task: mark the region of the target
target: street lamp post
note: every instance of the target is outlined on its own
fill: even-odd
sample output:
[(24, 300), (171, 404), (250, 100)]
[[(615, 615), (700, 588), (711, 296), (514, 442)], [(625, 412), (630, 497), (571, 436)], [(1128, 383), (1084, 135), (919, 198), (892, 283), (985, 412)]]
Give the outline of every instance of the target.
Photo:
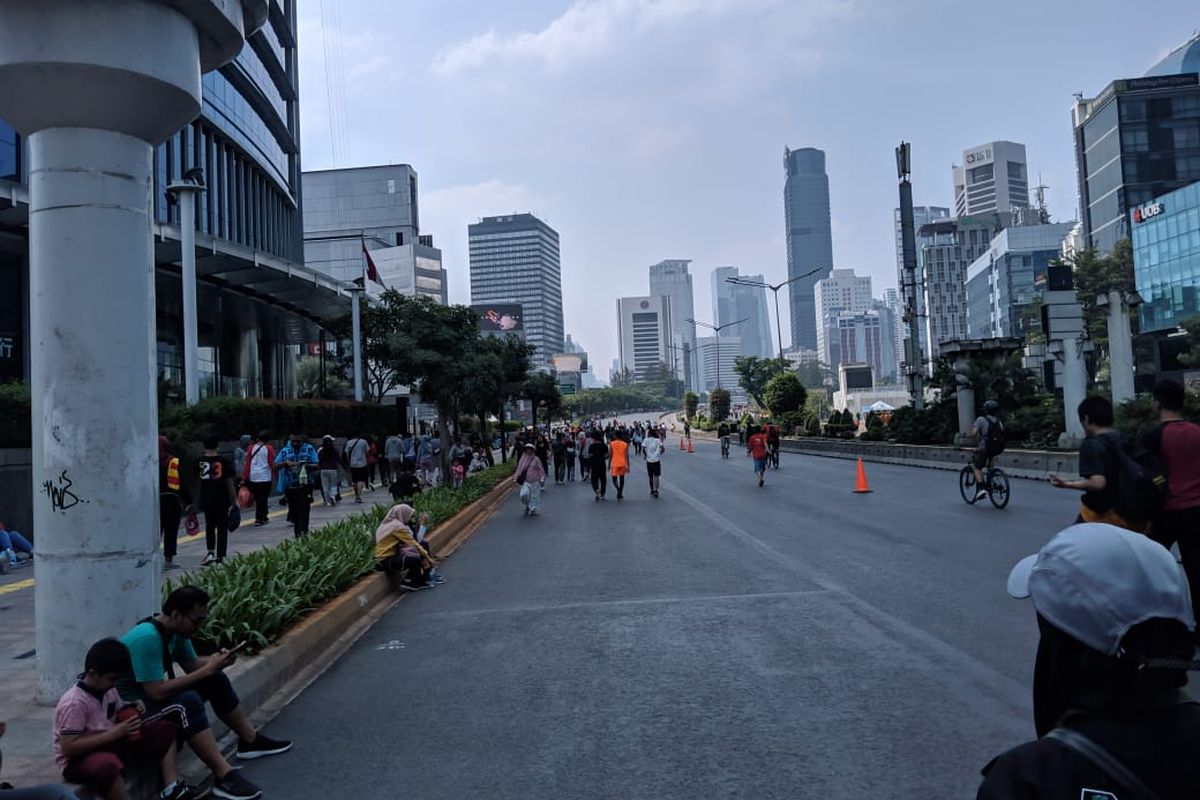
[(198, 347), (197, 294), (195, 232), (195, 221), (196, 195), (206, 190), (201, 168), (193, 168), (184, 173), (182, 181), (170, 185), (166, 188), (168, 201), (180, 204), (181, 273), (182, 293), (183, 349), (183, 373), (186, 404), (190, 406), (199, 403)]
[(821, 272), (823, 268), (816, 268), (806, 273), (791, 278), (778, 284), (771, 284), (746, 278), (740, 276), (725, 278), (726, 282), (737, 285), (768, 289), (773, 293), (776, 312), (777, 339), (779, 348), (779, 359), (782, 365), (784, 359), (782, 341), (782, 330), (780, 313), (778, 301), (778, 291), (794, 282), (811, 276)]
[(717, 354), (716, 359), (717, 365), (716, 386), (717, 390), (721, 388), (720, 361), (720, 332), (726, 328), (746, 322), (750, 318), (743, 318), (743, 319), (721, 325), (714, 325), (692, 319), (687, 319), (686, 322), (708, 328), (714, 331), (717, 341)]

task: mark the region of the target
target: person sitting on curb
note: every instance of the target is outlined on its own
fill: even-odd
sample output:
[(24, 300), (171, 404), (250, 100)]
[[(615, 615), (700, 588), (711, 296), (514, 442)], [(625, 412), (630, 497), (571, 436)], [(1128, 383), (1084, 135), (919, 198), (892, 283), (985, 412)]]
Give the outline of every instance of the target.
[[(47, 784), (16, 788), (9, 783), (0, 781), (0, 796), (7, 800), (78, 800), (78, 796), (68, 787), (64, 785)], [(0, 720), (0, 739), (5, 735), (7, 726), (6, 722)], [(0, 768), (2, 768), (2, 753), (0, 753)]]
[[(34, 556), (33, 546), (20, 532), (9, 530), (5, 527), (4, 523), (0, 521), (0, 573), (6, 572), (10, 568), (18, 568), (32, 563)], [(28, 557), (22, 560), (18, 554), (24, 554)]]
[(122, 701), (116, 689), (117, 681), (132, 670), (129, 651), (118, 639), (106, 638), (92, 645), (85, 657), (85, 671), (58, 701), (53, 724), (55, 762), (66, 781), (82, 784), (108, 800), (124, 800), (127, 796), (124, 775), (126, 769), (140, 765), (156, 765), (166, 786), (158, 796), (166, 800), (189, 800), (203, 796), (199, 791), (178, 780), (176, 768), (178, 724), (165, 718), (143, 723), (144, 705), (138, 702), (130, 706)]
[[(243, 760), (279, 754), (291, 749), (293, 742), (273, 739), (255, 730), (248, 720), (232, 684), (222, 670), (234, 662), (237, 652), (223, 649), (210, 656), (199, 657), (190, 641), (207, 619), (210, 596), (198, 587), (185, 585), (173, 590), (164, 603), (162, 612), (141, 621), (121, 638), (130, 651), (133, 674), (119, 683), (120, 695), (127, 701), (141, 700), (147, 708), (146, 722), (174, 715), (181, 719), (183, 739), (215, 775), (213, 794), (227, 800), (253, 800), (262, 794), (257, 787), (234, 770), (221, 754), (205, 711), (205, 703), (211, 703), (214, 712), (239, 736), (235, 755)], [(185, 674), (176, 676), (173, 666), (177, 662)]]
[(1005, 752), (986, 766), (977, 800), (1040, 800), (1044, 798), (1163, 798), (1169, 800), (1200, 797), (1200, 763), (1193, 754), (1200, 732), (1200, 706), (1181, 691), (1188, 681), (1187, 672), (1200, 666), (1192, 660), (1195, 622), (1186, 575), (1171, 553), (1148, 537), (1105, 523), (1082, 523), (1061, 531), (1036, 554), (1019, 561), (1008, 578), (1008, 593), (1016, 599), (1031, 598), (1040, 632), (1033, 681), (1034, 725), (1038, 739)]
[(445, 581), (434, 568), (432, 556), (424, 539), (428, 518), (426, 512), (417, 516), (418, 530), (414, 533), (409, 525), (416, 513), (414, 508), (407, 504), (397, 504), (388, 511), (375, 532), (377, 568), (386, 573), (393, 584), (399, 591), (414, 591), (431, 588)]

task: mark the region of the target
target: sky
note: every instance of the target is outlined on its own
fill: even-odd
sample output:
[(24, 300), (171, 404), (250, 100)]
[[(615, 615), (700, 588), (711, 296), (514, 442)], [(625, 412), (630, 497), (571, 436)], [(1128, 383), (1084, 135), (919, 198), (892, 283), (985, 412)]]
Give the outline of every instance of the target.
[[(912, 142), (915, 204), (953, 206), (951, 168), (971, 146), (1002, 138), (1026, 144), (1031, 179), (1040, 176), (1054, 222), (1078, 217), (1070, 108), (1074, 92), (1094, 96), (1113, 79), (1137, 76), (1200, 27), (1200, 11), (1192, 0), (1063, 2), (939, 0), (555, 0), (298, 0), (302, 164), (305, 170), (407, 162), (419, 174), (421, 229), (442, 248), (451, 302), (470, 302), (467, 225), (484, 216), (531, 211), (560, 233), (565, 330), (588, 349), (594, 372), (603, 380), (617, 352), (616, 297), (647, 293), (648, 266), (666, 258), (691, 258), (697, 320), (712, 321), (711, 271), (728, 264), (776, 282), (786, 278), (782, 160), (784, 147), (819, 147), (827, 153), (835, 266), (871, 276), (876, 296), (897, 283), (892, 212), (897, 203), (894, 149), (902, 139)], [(784, 297), (784, 345), (790, 337)]]

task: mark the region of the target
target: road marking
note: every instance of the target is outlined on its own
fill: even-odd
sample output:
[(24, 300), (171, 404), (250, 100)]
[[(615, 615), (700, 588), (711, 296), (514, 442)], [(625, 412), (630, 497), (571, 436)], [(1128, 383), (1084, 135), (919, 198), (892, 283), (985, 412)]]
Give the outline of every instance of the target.
[(34, 587), (34, 579), (25, 579), (13, 583), (2, 586), (0, 586), (0, 595), (11, 593), (28, 588)]
[(771, 599), (798, 597), (829, 593), (825, 588), (817, 589), (753, 593), (683, 596), (583, 601), (549, 605), (534, 605), (485, 608), (459, 611), (431, 612), (422, 616), (426, 618), (440, 617), (476, 616), (501, 613), (522, 613), (567, 610), (582, 610), (596, 608), (669, 604), (716, 602), (738, 600)]
[(378, 651), (386, 651), (403, 650), (407, 647), (404, 642), (397, 640), (392, 640), (379, 645), (375, 648)]

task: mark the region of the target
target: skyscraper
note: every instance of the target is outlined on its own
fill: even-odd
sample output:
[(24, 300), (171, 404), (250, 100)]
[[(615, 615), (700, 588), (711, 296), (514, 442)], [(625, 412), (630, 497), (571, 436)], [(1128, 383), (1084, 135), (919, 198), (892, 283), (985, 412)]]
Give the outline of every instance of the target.
[(541, 365), (548, 364), (551, 357), (562, 350), (564, 333), (559, 236), (557, 232), (531, 213), (482, 218), (480, 222), (469, 225), (469, 249), (472, 304), (507, 302), (522, 305), (527, 342), (535, 346), (534, 363)]
[(829, 276), (819, 281), (814, 289), (814, 305), (818, 323), (817, 348), (820, 360), (832, 368), (838, 365), (831, 346), (837, 336), (830, 337), (830, 328), (836, 333), (838, 326), (837, 319), (840, 313), (860, 314), (869, 310), (872, 302), (872, 282), (870, 276), (856, 276), (853, 270), (847, 269), (832, 270)]
[[(728, 278), (739, 277), (738, 267), (725, 266), (714, 269), (712, 275), (713, 319), (715, 325), (723, 326), (742, 319), (747, 321), (730, 328), (730, 334), (740, 338), (742, 356), (769, 357), (775, 355), (775, 345), (772, 336), (765, 288), (727, 283)], [(750, 280), (763, 282), (763, 275), (743, 276)]]
[(670, 365), (672, 329), (671, 303), (666, 295), (652, 296), (619, 298), (617, 302), (619, 341), (619, 362), (618, 375), (627, 371), (639, 382), (648, 380), (664, 364)]
[(688, 269), (691, 260), (679, 259), (667, 259), (649, 267), (649, 295), (666, 297), (670, 300), (671, 344), (678, 349), (668, 352), (665, 362), (675, 367), (677, 375), (683, 380), (689, 389), (695, 389), (699, 384), (699, 365), (696, 356), (696, 325), (686, 320), (694, 319), (694, 297), (692, 279)]
[(963, 151), (963, 163), (952, 168), (957, 216), (1009, 211), (1013, 208), (1028, 208), (1030, 204), (1025, 145), (1007, 141), (994, 141)]
[(789, 285), (789, 305), (791, 316), (791, 346), (815, 350), (817, 342), (817, 326), (813, 290), (818, 280), (828, 276), (833, 267), (829, 185), (825, 167), (825, 153), (817, 148), (785, 149), (784, 163), (785, 171), (785, 227), (789, 279), (817, 269), (818, 273)]

